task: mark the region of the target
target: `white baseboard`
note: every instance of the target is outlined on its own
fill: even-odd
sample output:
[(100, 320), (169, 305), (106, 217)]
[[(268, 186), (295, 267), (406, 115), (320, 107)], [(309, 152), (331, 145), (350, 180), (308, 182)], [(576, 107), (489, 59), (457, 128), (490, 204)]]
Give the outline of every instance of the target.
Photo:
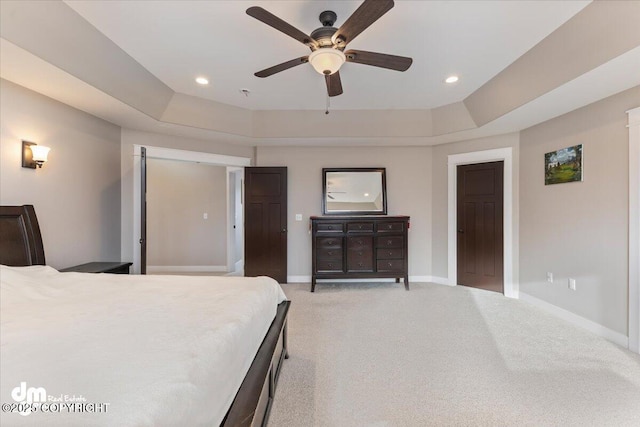
[(547, 302), (522, 292), (519, 292), (519, 299), (529, 303), (562, 319), (602, 337), (623, 347), (628, 348), (629, 344), (629, 340), (627, 336), (612, 330), (604, 326), (566, 310)]
[(442, 285), (453, 286), (455, 285), (451, 285), (448, 278), (444, 277), (431, 276), (427, 276), (431, 279), (427, 281), (429, 282), (438, 284)]
[(155, 273), (168, 273), (195, 272), (227, 272), (227, 266), (147, 266), (147, 272), (152, 274)]

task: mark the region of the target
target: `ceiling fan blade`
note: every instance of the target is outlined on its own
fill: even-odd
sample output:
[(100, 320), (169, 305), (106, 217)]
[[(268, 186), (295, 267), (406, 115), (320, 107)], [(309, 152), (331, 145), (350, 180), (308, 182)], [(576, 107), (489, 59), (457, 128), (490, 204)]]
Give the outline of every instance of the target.
[(299, 30), (288, 23), (260, 7), (255, 6), (247, 9), (246, 12), (247, 14), (295, 39), (308, 46), (313, 50), (319, 46), (316, 41), (308, 35)]
[(331, 75), (325, 75), (325, 79), (327, 87), (328, 95), (331, 97), (337, 96), (342, 94), (343, 90), (340, 77), (339, 71)]
[(349, 50), (345, 52), (346, 61), (390, 69), (400, 71), (405, 71), (412, 65), (412, 58), (366, 51), (356, 50)]
[(263, 78), (270, 76), (277, 73), (288, 69), (298, 65), (303, 64), (308, 62), (308, 55), (303, 57), (297, 58), (268, 68), (255, 73), (255, 76)]
[(341, 26), (332, 37), (332, 41), (342, 47), (349, 43), (358, 35), (382, 16), (394, 6), (394, 0), (365, 0), (360, 6)]

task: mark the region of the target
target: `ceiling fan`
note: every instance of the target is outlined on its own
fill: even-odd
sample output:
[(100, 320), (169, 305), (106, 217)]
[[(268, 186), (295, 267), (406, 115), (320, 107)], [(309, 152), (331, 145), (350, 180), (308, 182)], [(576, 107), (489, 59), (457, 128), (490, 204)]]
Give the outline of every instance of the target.
[(339, 70), (344, 62), (350, 62), (379, 67), (400, 71), (406, 71), (412, 64), (412, 58), (358, 50), (350, 50), (344, 51), (345, 47), (362, 32), (382, 16), (394, 6), (394, 0), (365, 0), (353, 14), (337, 30), (333, 25), (338, 17), (334, 11), (324, 11), (319, 15), (319, 19), (323, 26), (314, 30), (309, 36), (261, 7), (250, 7), (245, 13), (295, 39), (309, 47), (313, 53), (271, 67), (255, 73), (257, 77), (263, 78), (302, 64), (310, 62), (316, 71), (325, 76), (328, 95), (332, 97), (342, 94), (343, 90)]

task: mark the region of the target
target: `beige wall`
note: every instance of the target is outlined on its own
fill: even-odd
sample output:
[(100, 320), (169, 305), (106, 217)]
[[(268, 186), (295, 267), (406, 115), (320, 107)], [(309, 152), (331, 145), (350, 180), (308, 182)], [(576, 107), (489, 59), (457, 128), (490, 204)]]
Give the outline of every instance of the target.
[[(0, 205), (34, 204), (37, 213), (43, 238), (47, 263), (57, 269), (92, 261), (120, 261), (120, 128), (107, 122), (19, 86), (1, 79), (0, 94), (1, 127), (0, 136)], [(21, 139), (51, 147), (49, 161), (39, 170), (21, 168)]]
[(133, 201), (133, 187), (134, 145), (169, 148), (242, 157), (254, 159), (254, 147), (238, 145), (225, 141), (210, 141), (137, 131), (123, 128), (121, 136), (121, 166), (122, 176), (121, 180), (122, 232), (121, 236), (122, 246), (121, 250), (123, 259), (128, 260), (133, 260), (133, 233), (134, 212)]
[[(521, 132), (521, 177), (520, 290), (525, 293), (569, 311), (627, 336), (628, 288), (627, 284), (628, 266), (628, 134), (625, 111), (640, 105), (640, 87), (636, 87)], [(578, 144), (583, 144), (584, 181), (544, 186), (544, 153)], [(576, 291), (569, 290), (567, 282), (570, 277), (576, 279)], [(551, 284), (546, 282), (546, 272), (553, 272), (555, 283)]]
[[(321, 215), (322, 183), (322, 167), (386, 167), (387, 178), (388, 215), (411, 215), (411, 227), (409, 233), (409, 275), (426, 277), (431, 274), (431, 171), (432, 147), (257, 147), (256, 166), (288, 166), (288, 276), (303, 276), (309, 280), (311, 273), (311, 243), (309, 231), (309, 216)], [(294, 216), (301, 213), (304, 221), (296, 222)]]
[[(186, 162), (158, 159), (147, 159), (147, 265), (152, 266), (193, 266), (202, 267), (221, 266), (226, 268), (227, 235), (226, 186), (226, 167)], [(203, 219), (206, 212), (208, 219)]]
[[(448, 159), (448, 155), (488, 150), (493, 149), (511, 147), (513, 151), (513, 171), (512, 175), (514, 195), (513, 206), (514, 250), (517, 251), (518, 227), (518, 179), (519, 133), (508, 134), (435, 146), (433, 148), (433, 163), (432, 172), (433, 192), (432, 212), (433, 220), (432, 224), (433, 248), (432, 275), (436, 278), (448, 278)], [(514, 268), (514, 282), (517, 282), (517, 268)], [(517, 261), (517, 252), (513, 257)]]

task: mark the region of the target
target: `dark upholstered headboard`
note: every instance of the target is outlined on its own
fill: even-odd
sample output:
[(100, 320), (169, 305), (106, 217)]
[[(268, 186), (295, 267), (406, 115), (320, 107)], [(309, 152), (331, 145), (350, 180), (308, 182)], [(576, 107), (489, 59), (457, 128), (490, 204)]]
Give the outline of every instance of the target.
[(33, 205), (25, 205), (23, 206), (0, 206), (0, 264), (11, 266), (45, 265), (45, 257), (43, 244), (39, 226)]

